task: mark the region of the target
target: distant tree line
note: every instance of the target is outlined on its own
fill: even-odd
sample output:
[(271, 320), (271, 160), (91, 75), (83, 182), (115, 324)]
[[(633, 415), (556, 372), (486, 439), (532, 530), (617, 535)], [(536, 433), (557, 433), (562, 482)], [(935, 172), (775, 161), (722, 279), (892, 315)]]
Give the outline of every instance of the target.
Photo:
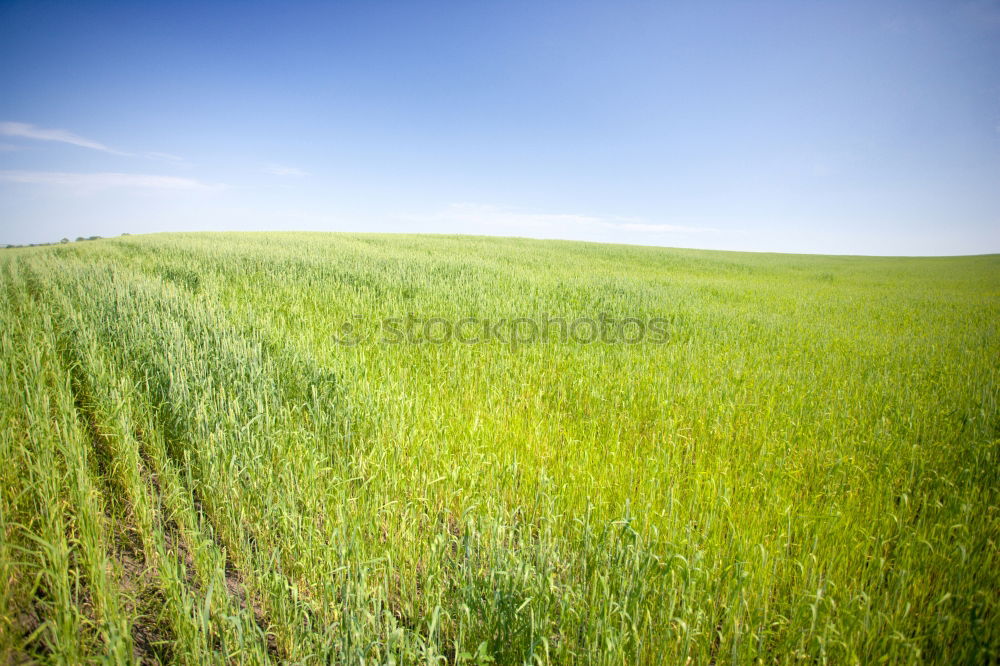
[[(26, 244), (7, 244), (5, 248), (30, 247), (50, 246), (60, 244), (66, 244), (72, 242), (67, 238), (62, 238), (58, 243), (54, 242), (49, 242)], [(100, 239), (103, 237), (96, 235), (86, 237), (77, 237), (74, 242), (91, 241)], [(127, 233), (122, 233), (123, 236), (128, 235)]]

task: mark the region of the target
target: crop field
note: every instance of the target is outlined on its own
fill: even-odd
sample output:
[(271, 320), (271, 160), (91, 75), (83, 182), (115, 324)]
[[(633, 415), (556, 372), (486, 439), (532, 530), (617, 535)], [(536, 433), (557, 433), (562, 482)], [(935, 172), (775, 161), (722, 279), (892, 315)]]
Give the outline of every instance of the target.
[(660, 664), (783, 663), (996, 663), (1000, 656), (1000, 257), (880, 258), (750, 254), (479, 237), (280, 233), (134, 235), (0, 253), (0, 662)]

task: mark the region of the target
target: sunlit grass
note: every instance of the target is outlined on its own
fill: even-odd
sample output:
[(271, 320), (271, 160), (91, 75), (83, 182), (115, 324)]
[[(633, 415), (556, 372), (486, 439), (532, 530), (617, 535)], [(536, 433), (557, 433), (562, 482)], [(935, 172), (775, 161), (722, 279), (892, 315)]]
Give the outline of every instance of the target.
[[(309, 234), (175, 234), (0, 252), (2, 483), (0, 562), (0, 655), (10, 659), (148, 661), (594, 663), (894, 662), (979, 663), (999, 659), (997, 513), (1000, 260), (996, 256), (924, 259), (759, 255), (488, 238)], [(375, 332), (386, 317), (431, 318), (631, 317), (669, 321), (667, 344), (587, 344), (550, 337), (525, 343), (429, 344), (336, 343), (345, 321)]]

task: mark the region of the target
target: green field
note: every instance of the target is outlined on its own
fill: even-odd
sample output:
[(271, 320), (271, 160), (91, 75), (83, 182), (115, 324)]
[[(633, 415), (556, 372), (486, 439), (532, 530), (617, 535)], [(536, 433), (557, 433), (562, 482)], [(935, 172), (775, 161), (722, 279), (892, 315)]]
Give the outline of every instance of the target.
[[(1000, 336), (1000, 257), (876, 258), (734, 253), (479, 237), (239, 233), (136, 236), (0, 251), (0, 661), (115, 662), (572, 663), (986, 663), (1000, 660)], [(666, 337), (586, 341), (548, 325), (532, 336), (504, 321), (658, 321)], [(473, 344), (441, 331), (471, 317), (467, 332), (502, 323)], [(386, 321), (409, 321), (405, 339), (386, 339)]]

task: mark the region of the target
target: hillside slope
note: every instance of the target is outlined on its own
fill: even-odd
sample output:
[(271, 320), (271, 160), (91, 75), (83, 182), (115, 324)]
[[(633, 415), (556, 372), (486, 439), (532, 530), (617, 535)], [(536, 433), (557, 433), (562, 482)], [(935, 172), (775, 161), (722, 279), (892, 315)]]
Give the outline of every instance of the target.
[(882, 258), (763, 255), (495, 238), (281, 233), (135, 236), (0, 252), (0, 578), (0, 659), (167, 661), (487, 662), (699, 663), (792, 661), (979, 663), (1000, 658), (998, 467), (1000, 460), (1000, 257)]

